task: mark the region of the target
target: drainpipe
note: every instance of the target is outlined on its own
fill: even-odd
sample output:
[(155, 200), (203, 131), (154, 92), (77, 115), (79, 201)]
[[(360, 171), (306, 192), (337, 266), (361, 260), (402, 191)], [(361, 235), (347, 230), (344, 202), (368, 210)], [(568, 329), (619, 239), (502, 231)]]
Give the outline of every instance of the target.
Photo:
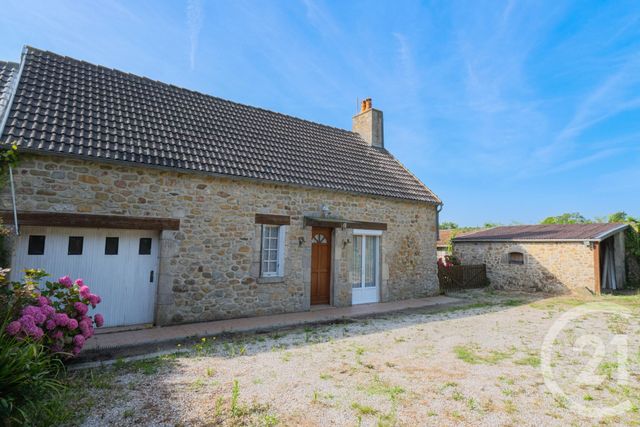
[[(22, 51), (20, 64), (16, 75), (12, 77), (10, 92), (9, 98), (0, 118), (0, 136), (4, 133), (4, 129), (9, 118), (10, 112), (24, 68), (26, 60), (27, 46), (24, 46)], [(12, 200), (15, 231), (16, 235), (19, 235), (15, 190), (12, 167), (10, 165), (9, 171)], [(11, 142), (7, 139), (7, 145)]]
[(15, 190), (12, 167), (10, 165), (9, 170), (10, 183), (11, 191), (12, 201), (15, 232), (16, 235), (19, 235), (19, 233), (17, 211), (16, 203)]
[(439, 214), (443, 208), (444, 204), (441, 202), (437, 205), (436, 212), (436, 243), (439, 239)]

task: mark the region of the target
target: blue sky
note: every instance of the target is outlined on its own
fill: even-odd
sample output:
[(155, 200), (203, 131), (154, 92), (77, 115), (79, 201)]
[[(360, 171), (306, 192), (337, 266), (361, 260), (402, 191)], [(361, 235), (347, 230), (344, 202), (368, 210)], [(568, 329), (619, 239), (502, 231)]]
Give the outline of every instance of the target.
[(591, 218), (619, 210), (640, 216), (640, 2), (634, 1), (469, 1), (465, 2), (276, 0), (272, 1), (44, 1), (4, 0), (0, 17), (0, 59), (18, 60), (22, 45), (30, 45), (218, 96), (350, 130), (357, 99), (372, 97), (374, 106), (385, 111), (385, 146), (445, 201), (442, 219), (469, 225), (491, 222), (536, 222), (549, 215), (578, 211)]

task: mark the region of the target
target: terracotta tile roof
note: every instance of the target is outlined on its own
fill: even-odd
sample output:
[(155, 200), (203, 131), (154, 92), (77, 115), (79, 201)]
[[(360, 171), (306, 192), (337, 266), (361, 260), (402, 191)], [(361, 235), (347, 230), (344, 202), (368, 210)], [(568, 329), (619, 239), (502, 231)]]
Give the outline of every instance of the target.
[(578, 240), (599, 241), (613, 233), (625, 229), (628, 225), (616, 223), (597, 223), (593, 224), (551, 224), (529, 225), (505, 226), (497, 227), (453, 238), (455, 243), (464, 242), (491, 241), (569, 241)]
[(368, 146), (358, 134), (262, 109), (236, 103), (123, 72), (28, 47), (23, 57), (24, 65), (16, 93), (2, 137), (5, 142), (8, 137), (24, 151), (61, 154), (224, 175), (434, 203), (440, 203), (439, 198), (397, 161), (387, 150)]
[(462, 231), (458, 229), (440, 229), (439, 232), (439, 238), (437, 242), (438, 247), (448, 246), (453, 236), (457, 237), (467, 235), (475, 232), (480, 229), (475, 229)]

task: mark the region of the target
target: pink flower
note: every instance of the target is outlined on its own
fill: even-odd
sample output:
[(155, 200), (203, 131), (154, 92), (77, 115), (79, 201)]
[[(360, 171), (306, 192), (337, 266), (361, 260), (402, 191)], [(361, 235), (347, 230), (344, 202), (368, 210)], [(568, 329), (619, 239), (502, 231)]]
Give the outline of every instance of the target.
[(16, 320), (17, 321), (13, 321), (7, 326), (6, 330), (9, 335), (14, 336), (20, 331), (21, 327), (21, 322)]
[(91, 327), (92, 321), (89, 317), (84, 317), (83, 319), (79, 321), (79, 327), (84, 336), (85, 334), (86, 336), (86, 331), (87, 333), (90, 327)]
[(37, 299), (38, 303), (41, 307), (50, 305), (49, 304), (49, 299), (43, 296), (39, 296)]
[(51, 317), (56, 313), (55, 309), (51, 306), (49, 305), (44, 306), (40, 307), (40, 311), (46, 315), (47, 317)]
[(73, 344), (77, 347), (81, 348), (84, 344), (85, 342), (85, 338), (83, 335), (79, 334), (73, 337)]
[(22, 326), (22, 327), (25, 331), (31, 328), (35, 327), (35, 319), (30, 315), (27, 314), (22, 316), (19, 320)]
[(101, 327), (104, 323), (104, 320), (103, 315), (99, 314), (95, 314), (94, 319), (97, 327)]
[(47, 315), (42, 311), (40, 307), (34, 307), (36, 308), (33, 312), (33, 316), (37, 324), (40, 324), (45, 322), (47, 318)]
[(29, 331), (29, 335), (38, 340), (42, 338), (44, 334), (44, 332), (41, 328), (37, 327)]
[(40, 313), (40, 311), (39, 307), (30, 305), (29, 306), (25, 306), (21, 311), (22, 315), (26, 315), (31, 316), (35, 318), (36, 314)]
[(88, 299), (90, 295), (90, 290), (88, 286), (87, 286), (84, 285), (79, 287), (79, 291), (80, 295), (83, 299)]
[(87, 328), (83, 329), (81, 329), (82, 335), (87, 339), (91, 338), (94, 334), (94, 331), (92, 326), (88, 326)]
[(69, 330), (74, 330), (78, 327), (78, 323), (77, 320), (73, 319), (69, 319), (67, 326)]
[(93, 294), (90, 294), (88, 298), (93, 308), (94, 308), (101, 302), (101, 298), (97, 295)]
[(69, 276), (64, 276), (60, 278), (59, 277), (58, 281), (60, 284), (67, 288), (70, 288), (73, 284), (72, 280), (71, 279)]
[(88, 309), (88, 307), (87, 305), (80, 302), (76, 302), (75, 304), (74, 302), (74, 309), (82, 316), (83, 316), (87, 313)]
[(52, 319), (48, 320), (47, 320), (45, 325), (47, 330), (52, 330), (57, 326), (55, 321)]
[(84, 282), (83, 279), (79, 278), (77, 280), (76, 278), (75, 284), (79, 287), (80, 287), (84, 286)]
[(69, 318), (66, 313), (58, 313), (54, 315), (54, 320), (58, 326), (62, 326), (64, 327), (68, 325), (70, 319)]
[(52, 338), (55, 340), (61, 340), (64, 336), (63, 332), (61, 330), (57, 330), (52, 334)]
[(62, 346), (59, 344), (53, 344), (50, 348), (50, 349), (53, 353), (57, 353), (62, 351)]
[(73, 355), (76, 355), (80, 353), (81, 349), (80, 347), (74, 347), (72, 350)]

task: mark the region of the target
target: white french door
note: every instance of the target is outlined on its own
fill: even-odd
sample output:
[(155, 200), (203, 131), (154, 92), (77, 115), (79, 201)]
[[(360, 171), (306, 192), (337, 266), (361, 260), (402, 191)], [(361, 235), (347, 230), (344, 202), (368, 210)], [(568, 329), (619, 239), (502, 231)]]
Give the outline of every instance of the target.
[(353, 255), (352, 276), (352, 304), (376, 303), (379, 302), (379, 293), (380, 271), (379, 265), (380, 255), (380, 239), (381, 231), (373, 230), (354, 230), (353, 243), (354, 251)]

